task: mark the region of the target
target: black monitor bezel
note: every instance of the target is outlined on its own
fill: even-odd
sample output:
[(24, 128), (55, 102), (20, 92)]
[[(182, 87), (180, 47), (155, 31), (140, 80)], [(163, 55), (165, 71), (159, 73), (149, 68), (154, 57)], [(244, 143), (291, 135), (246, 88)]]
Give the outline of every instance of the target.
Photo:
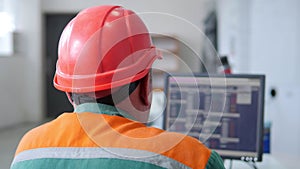
[[(259, 143), (258, 148), (256, 159), (256, 160), (253, 159), (255, 158), (247, 158), (244, 156), (227, 156), (220, 154), (220, 156), (224, 159), (234, 159), (248, 161), (256, 161), (258, 162), (262, 161), (263, 151), (263, 147), (264, 127), (264, 109), (265, 89), (265, 75), (263, 74), (216, 74), (196, 73), (189, 74), (185, 73), (166, 74), (168, 73), (165, 74), (165, 86), (164, 91), (166, 98), (167, 98), (168, 94), (169, 78), (172, 77), (206, 77), (210, 78), (214, 77), (221, 78), (246, 78), (259, 79), (261, 84), (259, 101), (261, 104), (260, 103), (259, 114), (260, 114), (258, 122), (259, 126), (258, 127), (258, 132), (260, 133), (258, 136)], [(166, 106), (164, 110), (163, 127), (166, 131), (167, 126), (166, 125), (166, 115), (168, 110), (167, 109), (168, 106)], [(167, 100), (166, 105), (168, 104), (169, 100), (167, 99), (166, 102)]]

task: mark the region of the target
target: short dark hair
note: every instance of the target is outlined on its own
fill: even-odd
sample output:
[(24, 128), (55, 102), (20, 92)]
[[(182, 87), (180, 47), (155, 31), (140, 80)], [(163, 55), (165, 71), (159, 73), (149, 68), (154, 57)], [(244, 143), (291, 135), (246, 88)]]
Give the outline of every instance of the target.
[(85, 103), (96, 103), (94, 102), (105, 104), (114, 106), (116, 104), (120, 102), (126, 98), (136, 89), (140, 82), (140, 79), (129, 84), (122, 86), (120, 89), (113, 93), (106, 96), (100, 98), (96, 98), (87, 93), (69, 93), (73, 102), (77, 105), (79, 105)]

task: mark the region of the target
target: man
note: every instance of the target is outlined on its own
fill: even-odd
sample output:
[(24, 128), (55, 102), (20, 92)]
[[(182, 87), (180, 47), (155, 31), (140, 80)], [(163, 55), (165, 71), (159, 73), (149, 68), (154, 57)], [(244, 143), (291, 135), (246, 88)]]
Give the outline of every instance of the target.
[(118, 6), (99, 6), (83, 10), (67, 25), (62, 34), (59, 42), (57, 68), (54, 80), (54, 86), (59, 90), (64, 91), (75, 109), (73, 113), (65, 113), (54, 120), (29, 131), (22, 139), (17, 149), (11, 169), (69, 168), (83, 169), (92, 168), (205, 168), (224, 168), (222, 161), (218, 155), (206, 147), (196, 139), (180, 134), (167, 132), (156, 128), (148, 127), (142, 124), (147, 122), (151, 101), (150, 93), (151, 89), (151, 78), (150, 69), (152, 64), (159, 56), (154, 46), (152, 46), (148, 31), (141, 19), (133, 12)]

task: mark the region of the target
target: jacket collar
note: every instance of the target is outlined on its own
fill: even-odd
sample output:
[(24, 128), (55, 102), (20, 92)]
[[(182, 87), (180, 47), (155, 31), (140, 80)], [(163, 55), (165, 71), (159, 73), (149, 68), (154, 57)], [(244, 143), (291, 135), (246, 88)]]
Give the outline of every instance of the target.
[(79, 113), (88, 112), (101, 114), (112, 115), (112, 116), (115, 115), (120, 116), (133, 120), (135, 120), (136, 119), (132, 116), (128, 114), (128, 113), (113, 106), (108, 105), (99, 103), (82, 103), (84, 104), (77, 105), (75, 108), (74, 112)]

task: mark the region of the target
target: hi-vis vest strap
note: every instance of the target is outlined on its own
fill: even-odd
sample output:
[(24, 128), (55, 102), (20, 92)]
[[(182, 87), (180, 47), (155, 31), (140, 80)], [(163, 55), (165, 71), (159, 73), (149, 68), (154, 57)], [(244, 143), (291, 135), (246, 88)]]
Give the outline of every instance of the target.
[[(78, 169), (85, 168), (167, 168), (199, 168), (203, 169), (213, 165), (218, 161), (208, 160), (216, 155), (195, 139), (178, 134), (166, 132), (156, 128), (150, 128), (141, 124), (119, 116), (115, 116), (84, 112), (86, 113), (65, 113), (54, 120), (36, 128), (27, 133), (22, 139), (17, 149), (15, 157), (11, 167), (13, 169), (18, 169), (29, 168), (33, 169), (42, 168), (58, 168), (74, 168)], [(182, 139), (176, 145), (170, 146), (175, 139)]]

